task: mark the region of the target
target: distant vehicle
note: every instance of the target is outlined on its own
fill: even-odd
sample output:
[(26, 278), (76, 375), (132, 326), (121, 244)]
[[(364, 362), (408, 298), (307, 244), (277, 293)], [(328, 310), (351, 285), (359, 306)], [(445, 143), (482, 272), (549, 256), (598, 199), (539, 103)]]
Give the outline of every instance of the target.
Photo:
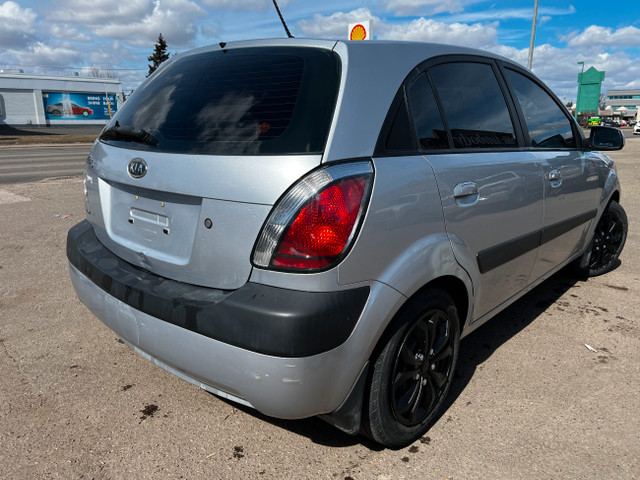
[(624, 120), (623, 119), (620, 123), (620, 126), (624, 127), (627, 126), (627, 122)]
[(597, 126), (601, 125), (602, 121), (603, 120), (599, 117), (590, 117), (588, 121), (588, 126)]
[(640, 123), (636, 123), (634, 127), (633, 133), (634, 135), (639, 134), (640, 134)]
[(612, 120), (606, 120), (602, 122), (602, 125), (606, 126), (615, 127), (620, 127), (620, 123), (616, 121)]
[[(93, 110), (89, 108), (80, 106), (72, 102), (71, 103), (71, 111), (72, 115), (80, 116), (81, 115), (85, 117), (93, 114)], [(46, 106), (47, 113), (52, 115), (58, 117), (62, 116), (65, 111), (64, 104), (60, 102)]]

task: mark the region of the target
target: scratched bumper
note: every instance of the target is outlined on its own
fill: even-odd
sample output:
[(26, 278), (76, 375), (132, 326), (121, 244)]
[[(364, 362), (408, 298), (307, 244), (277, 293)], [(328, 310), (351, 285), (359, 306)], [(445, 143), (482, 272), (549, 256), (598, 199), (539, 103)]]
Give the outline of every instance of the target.
[(291, 419), (308, 417), (333, 411), (339, 407), (353, 384), (353, 378), (341, 383), (338, 372), (346, 370), (339, 349), (310, 357), (292, 358), (275, 357), (254, 352), (224, 343), (158, 319), (133, 308), (109, 295), (70, 264), (70, 276), (78, 297), (96, 316), (128, 344), (145, 357), (179, 377), (215, 394), (253, 407), (267, 415)]

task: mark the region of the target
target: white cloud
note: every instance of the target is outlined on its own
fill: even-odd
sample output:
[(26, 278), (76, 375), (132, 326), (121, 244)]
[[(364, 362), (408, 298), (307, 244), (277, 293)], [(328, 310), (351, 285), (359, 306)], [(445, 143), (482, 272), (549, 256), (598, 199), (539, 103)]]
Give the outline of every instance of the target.
[(158, 0), (152, 13), (140, 19), (134, 19), (130, 23), (120, 22), (114, 22), (94, 27), (94, 31), (99, 37), (122, 40), (132, 45), (147, 47), (153, 45), (157, 40), (158, 34), (162, 33), (169, 46), (169, 51), (173, 48), (183, 48), (189, 45), (198, 33), (197, 22), (208, 13), (194, 2), (187, 0), (168, 0), (162, 1)]
[(372, 18), (374, 35), (377, 39), (446, 43), (477, 48), (486, 48), (497, 44), (497, 23), (468, 25), (459, 23), (448, 24), (422, 17), (408, 22), (388, 23), (371, 14), (370, 10), (361, 8), (347, 13), (338, 12), (328, 16), (314, 15), (312, 19), (300, 21), (296, 25), (297, 29), (305, 35), (312, 37), (331, 38), (346, 38), (348, 25), (350, 23)]
[(74, 41), (79, 42), (87, 42), (91, 41), (91, 37), (81, 32), (76, 28), (70, 25), (66, 24), (57, 23), (49, 25), (49, 31), (52, 36), (59, 39)]
[[(585, 70), (593, 66), (598, 70), (606, 72), (605, 80), (602, 88), (603, 93), (610, 89), (640, 88), (640, 63), (637, 59), (623, 52), (610, 53), (586, 54), (585, 50), (559, 48), (546, 44), (534, 47), (533, 72), (547, 84), (562, 101), (566, 95), (567, 100), (575, 101), (577, 93), (577, 76), (583, 67), (577, 64), (578, 61), (585, 61)], [(501, 45), (498, 45), (489, 49), (526, 67), (528, 56), (528, 48), (518, 49)]]
[[(272, 0), (202, 0), (202, 4), (217, 9), (228, 9), (240, 11), (245, 10), (251, 10), (249, 11), (257, 10), (264, 11), (270, 8), (274, 8)], [(281, 10), (290, 3), (288, 0), (280, 0), (278, 4)]]
[[(453, 15), (446, 18), (447, 22), (478, 22), (492, 20), (501, 20), (514, 19), (525, 20), (531, 22), (533, 15), (533, 8), (516, 8), (496, 9), (490, 8), (485, 10), (474, 12), (466, 12)], [(549, 17), (575, 14), (576, 8), (571, 5), (564, 9), (541, 7), (538, 12), (538, 17), (546, 20)]]
[(581, 33), (574, 33), (561, 38), (561, 41), (568, 42), (568, 46), (573, 47), (596, 47), (606, 46), (610, 48), (616, 48), (637, 47), (640, 43), (640, 29), (632, 26), (625, 27), (615, 30), (605, 27), (593, 25), (587, 28)]
[(422, 17), (407, 23), (385, 24), (378, 27), (374, 24), (374, 31), (378, 31), (380, 39), (444, 43), (477, 48), (487, 48), (497, 45), (497, 23), (487, 24), (474, 24), (470, 25), (458, 23), (447, 24)]
[(161, 2), (158, 0), (128, 0), (124, 1), (102, 0), (57, 0), (55, 7), (51, 9), (47, 15), (48, 19), (65, 23), (80, 23), (90, 25), (100, 24), (106, 22), (130, 22), (144, 17), (152, 13), (156, 4)]
[(41, 70), (46, 71), (55, 67), (71, 65), (82, 63), (83, 53), (68, 47), (55, 47), (41, 42), (37, 42), (22, 50), (9, 50), (7, 53), (8, 58), (13, 60), (13, 64), (29, 66), (34, 65), (41, 66)]
[(462, 0), (381, 0), (381, 2), (388, 11), (391, 11), (399, 15), (408, 15), (418, 13), (432, 15), (445, 12), (454, 13), (460, 12), (464, 10), (464, 5), (475, 2)]
[(33, 40), (36, 29), (35, 27), (37, 15), (31, 8), (21, 8), (20, 5), (12, 1), (8, 1), (0, 5), (0, 44), (4, 47), (23, 47)]
[(205, 38), (218, 38), (220, 34), (219, 30), (216, 26), (212, 25), (204, 25), (200, 28), (202, 33)]
[(374, 21), (373, 28), (375, 36), (376, 30), (382, 21), (377, 17), (373, 16), (370, 10), (365, 8), (360, 8), (347, 13), (337, 12), (328, 16), (323, 16), (319, 14), (315, 14), (312, 19), (299, 21), (296, 25), (297, 30), (301, 32), (306, 36), (318, 38), (346, 38), (349, 23), (370, 19)]

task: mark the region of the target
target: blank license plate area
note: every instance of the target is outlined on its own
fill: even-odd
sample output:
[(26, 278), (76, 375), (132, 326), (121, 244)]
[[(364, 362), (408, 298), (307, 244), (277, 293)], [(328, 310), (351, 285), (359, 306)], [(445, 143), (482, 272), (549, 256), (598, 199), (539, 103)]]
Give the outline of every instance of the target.
[(112, 215), (109, 222), (112, 238), (131, 250), (162, 261), (177, 264), (187, 264), (190, 258), (198, 225), (201, 207), (201, 198), (142, 189), (134, 190), (125, 185), (111, 185), (111, 209)]

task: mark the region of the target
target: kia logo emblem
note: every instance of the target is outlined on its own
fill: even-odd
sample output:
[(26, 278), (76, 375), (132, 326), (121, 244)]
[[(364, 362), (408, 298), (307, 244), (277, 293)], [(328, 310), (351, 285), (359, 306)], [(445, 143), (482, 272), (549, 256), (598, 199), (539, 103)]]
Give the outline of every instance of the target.
[(141, 158), (137, 158), (130, 161), (127, 169), (130, 176), (134, 178), (142, 178), (147, 172), (148, 167), (145, 161)]

